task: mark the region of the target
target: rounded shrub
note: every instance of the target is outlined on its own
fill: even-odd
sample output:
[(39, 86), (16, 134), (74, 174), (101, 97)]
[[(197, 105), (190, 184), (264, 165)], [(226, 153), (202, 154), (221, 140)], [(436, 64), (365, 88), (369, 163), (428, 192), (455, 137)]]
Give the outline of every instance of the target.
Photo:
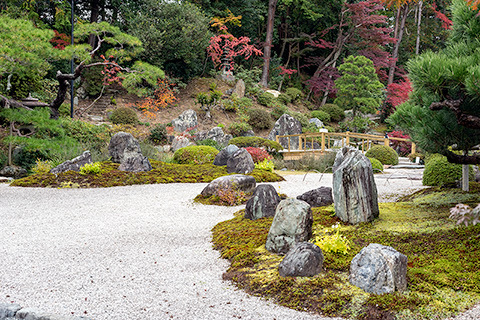
[(288, 108), (285, 105), (281, 104), (276, 104), (271, 112), (271, 116), (275, 121), (279, 119), (282, 115), (289, 112)]
[(246, 147), (245, 150), (251, 155), (254, 162), (255, 163), (261, 162), (266, 159), (266, 160), (270, 160), (273, 158), (272, 157), (268, 152), (261, 148), (253, 147)]
[(369, 149), (365, 154), (365, 156), (379, 160), (383, 165), (394, 165), (398, 164), (398, 154), (390, 147), (382, 145), (376, 145)]
[(113, 111), (110, 117), (110, 121), (115, 124), (130, 124), (134, 125), (138, 123), (139, 122), (138, 117), (134, 110), (131, 109), (126, 107), (120, 107), (122, 108), (118, 108)]
[(274, 95), (268, 92), (263, 92), (257, 96), (257, 102), (262, 105), (266, 106), (270, 106), (273, 102), (275, 98)]
[(189, 146), (182, 148), (178, 149), (174, 154), (174, 161), (180, 164), (202, 164), (211, 163), (214, 161), (215, 157), (219, 152), (216, 148), (209, 146)]
[[(425, 165), (425, 169), (423, 175), (422, 183), (426, 186), (452, 186), (456, 185), (457, 181), (462, 178), (462, 165), (458, 164), (450, 163), (445, 156), (439, 154), (431, 155)], [(470, 166), (469, 174), (471, 179), (473, 177), (473, 171)]]
[(327, 112), (330, 116), (331, 121), (339, 122), (345, 118), (345, 114), (344, 110), (337, 105), (335, 104), (325, 104), (319, 109), (322, 111)]
[(166, 126), (163, 124), (157, 124), (150, 130), (150, 134), (147, 138), (155, 144), (160, 144), (165, 143), (168, 141), (167, 136)]
[(244, 122), (232, 122), (228, 127), (228, 132), (234, 136), (234, 137), (238, 137), (250, 130), (252, 130), (252, 128), (248, 123)]
[(327, 112), (320, 110), (316, 110), (311, 112), (311, 116), (312, 118), (316, 118), (323, 122), (329, 122), (331, 119), (330, 114), (327, 113)]
[(384, 169), (382, 163), (378, 160), (374, 158), (368, 158), (370, 161), (372, 165), (373, 173), (379, 173), (383, 172)]
[(269, 113), (261, 109), (248, 109), (247, 113), (249, 117), (248, 124), (250, 124), (253, 128), (258, 129), (267, 129), (272, 127), (273, 123), (271, 117)]

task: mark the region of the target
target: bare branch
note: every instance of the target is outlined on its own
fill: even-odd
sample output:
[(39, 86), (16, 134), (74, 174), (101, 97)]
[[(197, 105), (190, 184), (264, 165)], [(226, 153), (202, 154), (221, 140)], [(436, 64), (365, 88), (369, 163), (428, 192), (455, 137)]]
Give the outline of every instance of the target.
[(6, 108), (12, 107), (23, 108), (30, 111), (34, 110), (24, 105), (19, 101), (12, 99), (10, 99), (0, 94), (0, 105), (4, 104), (3, 105), (3, 107)]
[(454, 152), (450, 151), (446, 151), (445, 156), (446, 156), (448, 161), (452, 163), (463, 164), (471, 164), (476, 165), (480, 164), (480, 153), (476, 152), (471, 155), (463, 155), (455, 154)]

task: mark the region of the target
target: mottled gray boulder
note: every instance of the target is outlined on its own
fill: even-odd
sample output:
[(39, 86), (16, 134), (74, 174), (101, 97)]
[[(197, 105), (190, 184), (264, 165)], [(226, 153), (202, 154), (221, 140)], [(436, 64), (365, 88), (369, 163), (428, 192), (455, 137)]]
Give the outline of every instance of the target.
[(335, 209), (336, 215), (344, 222), (352, 224), (357, 224), (363, 222), (370, 222), (379, 216), (377, 190), (373, 175), (372, 165), (368, 158), (362, 154), (359, 150), (352, 148), (344, 147), (337, 153), (333, 168), (333, 193), (335, 201)]
[(350, 268), (349, 282), (353, 285), (358, 287), (369, 293), (378, 294), (390, 293), (396, 291), (405, 291), (407, 287), (406, 271), (407, 273), (407, 258), (404, 254), (400, 253), (391, 247), (373, 243), (362, 249), (352, 260)]
[(320, 120), (317, 118), (311, 118), (310, 120), (309, 118), (309, 123), (314, 123), (317, 128), (321, 128), (324, 127), (324, 123)]
[(188, 109), (178, 116), (178, 118), (172, 120), (172, 124), (174, 128), (175, 131), (179, 132), (183, 132), (188, 129), (191, 128), (198, 126), (198, 120), (197, 115), (195, 111), (191, 109)]
[(191, 140), (184, 136), (176, 136), (173, 140), (171, 146), (171, 150), (174, 152), (181, 148), (193, 145), (196, 145)]
[(117, 132), (111, 139), (108, 148), (109, 154), (111, 158), (113, 163), (122, 163), (123, 159), (135, 157), (142, 154), (139, 142), (129, 133), (123, 132)]
[[(302, 134), (302, 128), (301, 124), (298, 120), (291, 116), (287, 114), (283, 114), (276, 122), (273, 129), (271, 131), (268, 136), (268, 139), (276, 141), (276, 135), (287, 135)], [(299, 137), (295, 138), (290, 138), (290, 149), (294, 150), (299, 149)], [(280, 138), (279, 142), (284, 148), (288, 148), (288, 138)]]
[(322, 250), (315, 244), (308, 242), (301, 242), (292, 247), (285, 256), (279, 265), (279, 272), (280, 276), (285, 277), (289, 276), (294, 277), (311, 277), (321, 272), (323, 266), (324, 258)]
[(232, 156), (228, 158), (227, 163), (227, 173), (234, 173), (247, 174), (252, 172), (255, 167), (253, 160), (250, 154), (245, 149), (241, 148), (235, 152)]
[(246, 194), (250, 194), (254, 191), (256, 184), (255, 177), (237, 174), (233, 175), (223, 176), (218, 178), (212, 181), (201, 191), (201, 195), (206, 197), (214, 195), (218, 195), (218, 190), (222, 190), (230, 188), (236, 190), (245, 192)]
[(255, 136), (255, 134), (253, 130), (246, 130), (248, 131), (241, 132), (240, 136), (248, 137)]
[(213, 164), (219, 166), (226, 166), (228, 160), (235, 152), (239, 150), (239, 148), (235, 145), (228, 145), (228, 146), (220, 151), (216, 156), (214, 160)]
[(144, 172), (152, 170), (152, 167), (147, 157), (145, 157), (142, 155), (137, 155), (137, 156), (124, 159), (120, 165), (118, 169), (118, 170), (122, 171), (137, 172)]
[(0, 319), (4, 319), (10, 317), (14, 317), (17, 312), (17, 311), (21, 309), (21, 307), (19, 304), (11, 303), (13, 304), (4, 303), (0, 303)]
[(277, 192), (273, 186), (266, 184), (261, 185), (257, 186), (251, 198), (247, 201), (245, 211), (244, 217), (248, 219), (253, 220), (259, 219), (265, 217), (273, 217), (275, 214), (276, 208), (278, 204), (281, 200)]
[(35, 308), (22, 308), (21, 310), (17, 311), (15, 319), (34, 320), (90, 320), (90, 318), (73, 316), (62, 316), (44, 312)]
[(210, 139), (215, 141), (222, 146), (223, 146), (227, 145), (229, 141), (233, 138), (233, 136), (229, 134), (225, 134), (222, 129), (223, 128), (217, 127), (213, 128), (207, 132), (206, 139)]
[(286, 254), (294, 244), (301, 242), (308, 241), (312, 234), (312, 230), (313, 218), (311, 209), (309, 204), (300, 200), (290, 198), (281, 201), (277, 206), (275, 215), (267, 237), (266, 246), (265, 246), (268, 251), (281, 254)]
[(50, 173), (57, 174), (71, 170), (74, 171), (80, 171), (80, 168), (86, 164), (91, 163), (92, 163), (92, 160), (90, 151), (84, 151), (81, 155), (71, 160), (68, 160), (55, 167), (50, 170)]
[(245, 82), (241, 79), (239, 79), (236, 83), (232, 91), (232, 94), (236, 94), (238, 98), (243, 98), (245, 94)]
[(308, 191), (301, 195), (297, 196), (297, 199), (307, 202), (311, 207), (315, 207), (326, 206), (332, 204), (333, 202), (332, 188), (323, 186), (309, 191)]
[(11, 165), (13, 166), (7, 166), (3, 168), (0, 172), (0, 176), (9, 177), (16, 179), (18, 179), (27, 176), (28, 173), (27, 170), (21, 167)]

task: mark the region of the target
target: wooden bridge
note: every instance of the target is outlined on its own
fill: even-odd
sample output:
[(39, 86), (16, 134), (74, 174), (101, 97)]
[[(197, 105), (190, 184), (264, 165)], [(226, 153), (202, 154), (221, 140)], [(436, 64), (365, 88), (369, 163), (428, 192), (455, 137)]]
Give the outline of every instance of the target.
[(357, 148), (363, 152), (365, 152), (375, 144), (382, 144), (390, 147), (390, 141), (394, 140), (399, 141), (407, 141), (412, 142), (411, 153), (415, 153), (416, 149), (415, 144), (408, 139), (368, 134), (354, 133), (348, 131), (343, 133), (330, 132), (307, 133), (291, 135), (280, 135), (276, 136), (276, 141), (287, 147), (280, 151), (283, 155), (285, 160), (296, 160), (308, 155), (317, 156), (330, 151), (346, 146), (352, 146)]

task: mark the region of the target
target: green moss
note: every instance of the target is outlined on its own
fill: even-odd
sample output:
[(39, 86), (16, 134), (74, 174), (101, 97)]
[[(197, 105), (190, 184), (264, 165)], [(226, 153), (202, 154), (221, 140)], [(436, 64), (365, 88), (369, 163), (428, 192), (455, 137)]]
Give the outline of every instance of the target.
[[(429, 319), (434, 315), (450, 316), (472, 306), (480, 300), (480, 271), (478, 267), (480, 256), (480, 243), (479, 239), (480, 225), (463, 228), (456, 227), (448, 218), (448, 209), (431, 209), (411, 203), (380, 204), (380, 218), (373, 223), (367, 223), (354, 226), (343, 225), (334, 216), (333, 207), (313, 208), (314, 230), (339, 224), (340, 233), (351, 241), (352, 248), (346, 255), (329, 253), (325, 253), (324, 272), (311, 278), (281, 278), (278, 273), (278, 265), (283, 257), (265, 251), (264, 245), (272, 219), (268, 218), (253, 221), (243, 218), (243, 211), (231, 220), (220, 223), (212, 229), (214, 246), (220, 250), (222, 257), (229, 259), (232, 264), (223, 277), (250, 293), (271, 299), (280, 304), (298, 310), (305, 310), (330, 316), (346, 316), (356, 319)], [(391, 246), (408, 256), (408, 292), (379, 295), (368, 294), (348, 283), (348, 274), (351, 258), (369, 243), (378, 243)]]
[(368, 158), (370, 161), (372, 165), (372, 167), (374, 174), (377, 173), (383, 173), (384, 168), (383, 167), (382, 163), (378, 160), (374, 158)]
[(382, 145), (376, 145), (369, 149), (365, 154), (365, 156), (379, 160), (383, 165), (397, 165), (398, 163), (398, 154), (390, 147)]
[(215, 147), (202, 145), (200, 146), (189, 146), (178, 149), (174, 154), (174, 160), (180, 164), (200, 164), (213, 163), (215, 157), (219, 152)]

